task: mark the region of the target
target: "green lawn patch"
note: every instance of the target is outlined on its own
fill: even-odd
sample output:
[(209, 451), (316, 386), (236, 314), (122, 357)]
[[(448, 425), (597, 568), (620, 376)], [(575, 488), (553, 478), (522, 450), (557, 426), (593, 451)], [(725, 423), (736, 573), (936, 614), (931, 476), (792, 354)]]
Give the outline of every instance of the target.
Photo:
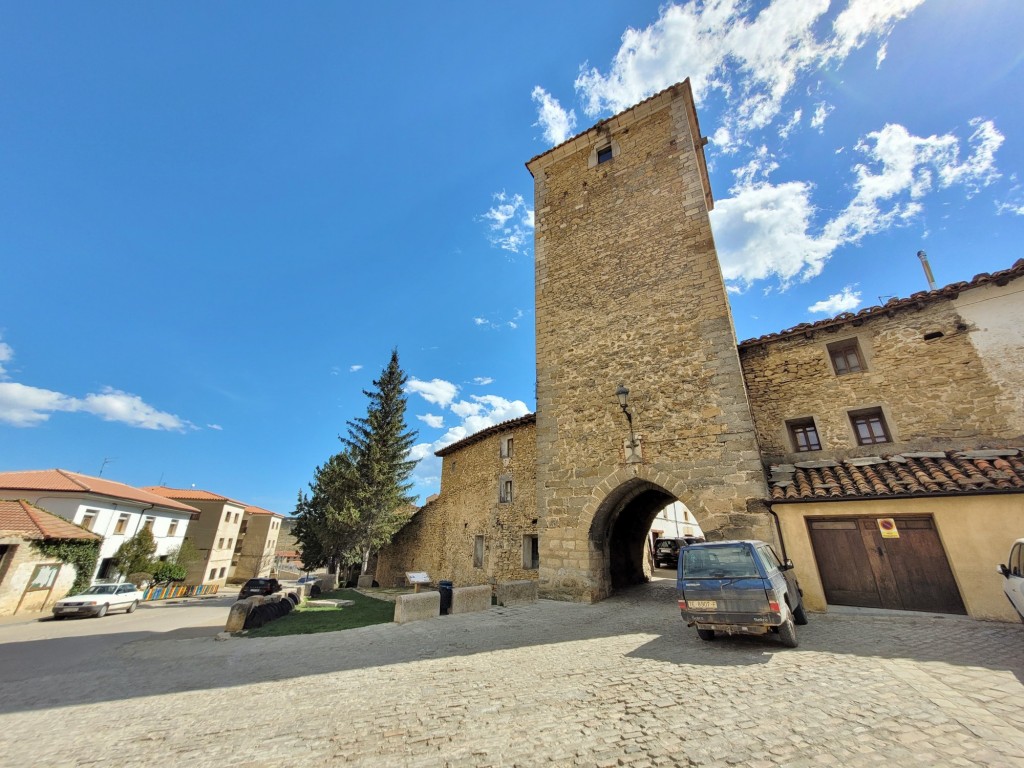
[(305, 602), (288, 614), (257, 629), (248, 630), (244, 637), (269, 637), (337, 631), (393, 621), (395, 607), (394, 603), (370, 598), (352, 589), (341, 589), (320, 595), (317, 599), (344, 599), (354, 601), (354, 605), (341, 608), (308, 606)]

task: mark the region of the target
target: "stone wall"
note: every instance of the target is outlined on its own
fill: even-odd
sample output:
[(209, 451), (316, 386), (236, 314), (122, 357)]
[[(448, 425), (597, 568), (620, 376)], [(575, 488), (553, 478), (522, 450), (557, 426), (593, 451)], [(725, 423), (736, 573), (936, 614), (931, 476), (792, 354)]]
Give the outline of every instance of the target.
[[(43, 554), (32, 546), (32, 541), (18, 537), (0, 537), (0, 544), (6, 545), (10, 548), (0, 564), (0, 616), (48, 611), (56, 601), (67, 595), (75, 580), (76, 572), (73, 566), (61, 563), (58, 559)], [(56, 564), (60, 566), (60, 570), (51, 589), (25, 592), (37, 565)]]
[[(747, 514), (747, 498), (765, 498), (767, 491), (741, 374), (732, 321), (708, 218), (709, 196), (700, 133), (688, 85), (683, 83), (605, 122), (527, 164), (535, 178), (538, 502), (541, 525), (540, 586), (542, 596), (569, 599), (598, 600), (610, 593), (608, 560), (615, 545), (608, 530), (633, 493), (663, 491), (667, 502), (677, 497), (691, 509), (708, 535), (771, 535), (766, 518)], [(633, 423), (642, 447), (642, 463), (627, 465), (623, 447), (630, 431), (614, 395), (620, 382), (629, 387)], [(597, 150), (611, 143), (613, 159), (596, 164)], [(602, 506), (611, 498), (617, 507), (610, 515)]]
[[(1018, 385), (1009, 386), (1005, 369), (1003, 382), (990, 375), (990, 366), (979, 356), (978, 347), (985, 348), (986, 327), (965, 319), (951, 299), (940, 296), (914, 303), (906, 302), (902, 308), (782, 336), (763, 343), (756, 340), (742, 344), (740, 353), (758, 436), (766, 462), (774, 462), (896, 453), (901, 451), (979, 447), (985, 445), (1021, 444), (1021, 414), (1011, 401), (1021, 392)], [(849, 411), (880, 407), (890, 432), (891, 442), (860, 447), (856, 441)], [(856, 339), (866, 370), (837, 376), (830, 358), (828, 346)], [(797, 452), (786, 421), (812, 418), (821, 442), (821, 451)], [(1002, 367), (1013, 366), (1017, 383), (1024, 371), (1018, 340), (1016, 355), (1002, 356)], [(1015, 297), (1015, 306), (1005, 305), (1000, 311), (1007, 317), (1024, 317), (1024, 301)]]
[[(391, 544), (379, 553), (376, 574), (377, 583), (386, 587), (405, 584), (405, 572), (426, 571), (433, 581), (450, 580), (456, 587), (496, 583), (500, 581), (536, 578), (537, 570), (523, 567), (524, 536), (537, 534), (536, 489), (536, 464), (534, 418), (529, 416), (490, 428), (443, 451), (441, 491), (438, 498), (421, 508), (399, 532)], [(499, 502), (500, 482), (508, 478), (513, 482), (512, 503)], [(484, 536), (483, 567), (474, 566), (475, 539)], [(502, 440), (513, 439), (512, 457), (501, 457)]]

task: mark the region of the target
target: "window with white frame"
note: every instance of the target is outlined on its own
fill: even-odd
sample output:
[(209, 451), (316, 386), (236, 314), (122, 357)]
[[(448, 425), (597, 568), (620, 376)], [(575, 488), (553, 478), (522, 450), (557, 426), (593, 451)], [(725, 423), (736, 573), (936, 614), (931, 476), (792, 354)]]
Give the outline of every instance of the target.
[(512, 458), (513, 454), (514, 440), (513, 436), (502, 437), (500, 444), (500, 458)]
[(87, 509), (84, 514), (80, 526), (89, 531), (93, 531), (95, 528), (96, 522), (98, 518), (98, 510), (91, 509)]
[(154, 527), (155, 521), (155, 517), (145, 516), (143, 522), (142, 529), (152, 532)]
[(118, 516), (113, 533), (116, 534), (124, 534), (127, 528), (130, 516), (126, 513), (122, 513)]
[(178, 520), (172, 520), (170, 523), (167, 536), (175, 536), (176, 534), (179, 522)]

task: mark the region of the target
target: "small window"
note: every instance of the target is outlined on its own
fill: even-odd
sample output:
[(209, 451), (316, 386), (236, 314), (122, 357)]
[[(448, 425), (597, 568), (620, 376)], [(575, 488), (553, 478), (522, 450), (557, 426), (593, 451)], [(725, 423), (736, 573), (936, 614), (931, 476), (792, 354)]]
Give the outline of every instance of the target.
[(221, 567), (218, 576), (218, 578), (222, 578), (225, 576), (226, 568), (227, 567)]
[(597, 149), (597, 165), (611, 160), (613, 156), (613, 150), (611, 145)]
[(89, 531), (93, 531), (97, 520), (98, 514), (98, 510), (87, 510), (84, 515), (80, 526)]
[(476, 568), (483, 568), (484, 562), (484, 535), (478, 535), (474, 537), (474, 545), (473, 566)]
[(788, 421), (787, 426), (791, 439), (794, 451), (799, 452), (805, 452), (822, 450), (815, 424), (812, 418), (804, 419)]
[(237, 523), (239, 522), (239, 517), (240, 515), (241, 514), (236, 512), (234, 516), (234, 522)]
[(500, 486), (499, 503), (512, 503), (513, 497), (513, 483), (512, 479), (504, 478), (500, 481)]
[(865, 370), (864, 359), (856, 339), (850, 339), (844, 341), (831, 344), (827, 346), (832, 364), (836, 375), (844, 375)]
[(891, 442), (890, 434), (881, 409), (875, 408), (851, 412), (849, 416), (859, 445), (870, 445)]
[(217, 573), (217, 569), (213, 567), (210, 571), (209, 576), (208, 578), (212, 580), (216, 578)]
[(219, 549), (223, 549), (225, 544), (225, 540), (223, 537), (219, 539), (217, 548)]
[(232, 548), (233, 544), (233, 538), (229, 538), (227, 542), (227, 546), (229, 549)]
[(523, 536), (523, 568), (531, 570), (539, 568), (539, 539), (537, 535), (532, 535), (528, 534)]
[(226, 511), (224, 521), (230, 523), (231, 521), (231, 511)]
[(114, 534), (123, 534), (126, 530), (129, 519), (129, 515), (127, 513), (123, 513), (118, 516), (114, 531)]
[(148, 517), (144, 517), (142, 529), (152, 532), (155, 522), (155, 518), (146, 516)]
[(172, 520), (169, 526), (168, 532), (167, 536), (175, 536), (178, 528), (179, 521), (175, 520)]
[(501, 440), (500, 454), (501, 458), (511, 458), (513, 455), (513, 448), (514, 440), (512, 436), (506, 437)]

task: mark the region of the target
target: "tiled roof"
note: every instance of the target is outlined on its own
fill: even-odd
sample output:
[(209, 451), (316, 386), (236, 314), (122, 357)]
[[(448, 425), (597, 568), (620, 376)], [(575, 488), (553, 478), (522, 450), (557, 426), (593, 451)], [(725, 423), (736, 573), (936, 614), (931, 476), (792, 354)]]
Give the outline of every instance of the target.
[(494, 434), (528, 424), (536, 423), (536, 413), (531, 413), (522, 417), (505, 421), (482, 430), (447, 446), (435, 452), (435, 456), (442, 457), (462, 448), (482, 440)]
[(279, 513), (274, 512), (255, 506), (246, 506), (244, 510), (246, 513), (258, 515), (271, 515), (277, 517), (284, 518), (285, 516)]
[[(172, 499), (200, 501), (233, 501), (232, 499), (207, 491), (193, 488), (185, 489), (179, 489), (162, 486), (148, 486), (143, 489), (166, 498)], [(241, 502), (233, 502), (244, 506)]]
[(24, 500), (0, 500), (0, 535), (15, 534), (28, 539), (72, 539), (101, 540), (100, 536)]
[(906, 298), (893, 298), (881, 306), (874, 306), (862, 309), (856, 313), (843, 313), (834, 317), (810, 323), (803, 323), (785, 330), (746, 340), (740, 343), (740, 347), (757, 345), (795, 335), (853, 322), (858, 325), (866, 319), (904, 309), (920, 307), (926, 303), (956, 299), (962, 291), (990, 284), (1002, 286), (1013, 280), (1024, 276), (1024, 259), (1019, 259), (1010, 268), (993, 273), (983, 273), (977, 275), (969, 281), (954, 283), (932, 291), (917, 292)]
[(1012, 448), (939, 452), (910, 452), (884, 457), (866, 457), (835, 461), (810, 461), (787, 465), (772, 466), (769, 484), (772, 501), (818, 501), (938, 495), (967, 495), (987, 493), (1024, 493), (1024, 450)]
[(59, 469), (27, 471), (0, 472), (0, 495), (17, 495), (11, 492), (22, 491), (45, 491), (58, 493), (79, 494), (83, 493), (159, 506), (168, 509), (186, 512), (191, 514), (198, 513), (197, 509), (186, 504), (163, 497), (145, 490), (114, 481)]

